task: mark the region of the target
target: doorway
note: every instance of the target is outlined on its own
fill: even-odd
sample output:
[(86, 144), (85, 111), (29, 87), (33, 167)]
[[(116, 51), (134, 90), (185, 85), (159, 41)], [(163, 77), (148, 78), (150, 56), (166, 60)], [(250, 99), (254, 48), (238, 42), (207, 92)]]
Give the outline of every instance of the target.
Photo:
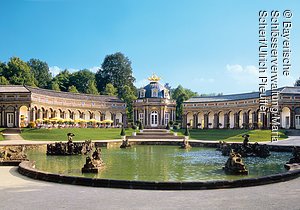
[(152, 111), (151, 114), (151, 127), (157, 127), (158, 125), (158, 112), (156, 111)]
[(14, 127), (14, 113), (7, 113), (7, 127), (12, 128), (10, 127)]

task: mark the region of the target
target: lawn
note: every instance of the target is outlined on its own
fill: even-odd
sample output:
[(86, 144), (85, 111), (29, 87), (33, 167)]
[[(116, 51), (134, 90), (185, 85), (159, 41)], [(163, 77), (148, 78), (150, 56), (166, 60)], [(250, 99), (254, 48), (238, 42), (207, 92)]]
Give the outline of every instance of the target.
[[(91, 139), (92, 140), (104, 140), (119, 139), (121, 138), (120, 134), (121, 130), (120, 128), (75, 128), (53, 129), (45, 129), (27, 128), (23, 128), (22, 131), (21, 135), (25, 140), (48, 141), (63, 141), (67, 140), (67, 133), (74, 133), (75, 135), (73, 139), (75, 141), (79, 141)], [(126, 129), (126, 135), (131, 135), (132, 133), (132, 129)]]
[(5, 128), (0, 128), (0, 133), (1, 133), (0, 137), (0, 141), (3, 140), (4, 140), (4, 138), (2, 134), (3, 130), (5, 130)]
[[(218, 140), (236, 142), (242, 142), (243, 140), (242, 134), (250, 134), (250, 139), (249, 137), (250, 142), (255, 142), (270, 141), (271, 139), (271, 130), (253, 130), (231, 129), (203, 129), (205, 130), (199, 129), (192, 129), (188, 132), (190, 132), (190, 139), (205, 140)], [(278, 139), (284, 139), (288, 137), (284, 134), (284, 130), (279, 131), (280, 138)], [(179, 129), (179, 135), (183, 135), (185, 130), (181, 129), (180, 131)]]

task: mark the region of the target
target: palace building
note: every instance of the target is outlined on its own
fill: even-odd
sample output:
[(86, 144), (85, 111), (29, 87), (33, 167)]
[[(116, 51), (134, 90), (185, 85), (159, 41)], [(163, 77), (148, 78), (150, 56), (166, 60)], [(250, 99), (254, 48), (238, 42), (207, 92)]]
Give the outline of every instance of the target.
[(176, 101), (171, 99), (170, 98), (170, 94), (169, 90), (159, 83), (160, 78), (154, 74), (147, 79), (151, 82), (144, 87), (138, 90), (138, 99), (133, 102), (133, 116), (134, 122), (139, 121), (142, 123), (145, 128), (166, 128), (167, 124), (171, 121), (176, 121)]
[(28, 125), (29, 122), (35, 122), (38, 120), (54, 118), (58, 118), (76, 120), (81, 119), (87, 121), (91, 119), (101, 121), (106, 120), (110, 120), (112, 126), (118, 125), (118, 123), (122, 123), (126, 126), (127, 121), (126, 116), (126, 107), (125, 103), (116, 97), (112, 96), (83, 94), (66, 92), (60, 92), (26, 86), (8, 85), (0, 85), (0, 127), (21, 127)]
[[(194, 97), (184, 102), (183, 112), (183, 127), (190, 126), (194, 128), (266, 128), (270, 128), (272, 120), (271, 107), (271, 98), (272, 96), (271, 91), (267, 91), (267, 106), (268, 108), (266, 112), (259, 112), (260, 101), (259, 92), (246, 93), (242, 94), (225, 95), (208, 97)], [(290, 129), (300, 129), (300, 87), (285, 87), (277, 89), (278, 95), (278, 119), (281, 128)]]

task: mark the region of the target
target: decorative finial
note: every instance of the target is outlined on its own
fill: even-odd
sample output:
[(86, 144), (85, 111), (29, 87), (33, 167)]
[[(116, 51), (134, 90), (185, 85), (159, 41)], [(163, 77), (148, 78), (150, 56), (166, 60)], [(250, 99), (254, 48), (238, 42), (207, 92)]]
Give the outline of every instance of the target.
[(154, 72), (151, 77), (148, 78), (148, 80), (154, 82), (158, 82), (161, 78), (156, 75)]

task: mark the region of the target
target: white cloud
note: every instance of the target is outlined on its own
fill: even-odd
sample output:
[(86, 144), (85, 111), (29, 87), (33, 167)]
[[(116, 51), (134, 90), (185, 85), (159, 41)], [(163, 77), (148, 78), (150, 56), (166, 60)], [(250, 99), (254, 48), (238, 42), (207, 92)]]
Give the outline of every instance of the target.
[[(52, 75), (55, 76), (60, 73), (60, 72), (64, 70), (64, 69), (61, 68), (57, 66), (52, 66), (48, 68), (50, 69), (49, 70)], [(90, 68), (87, 70), (89, 70), (94, 73), (96, 73), (100, 67), (96, 66)], [(67, 70), (72, 73), (80, 70), (78, 69), (72, 68), (68, 68)]]
[(102, 67), (96, 66), (89, 68), (90, 71), (95, 73)]
[(55, 76), (58, 74), (60, 74), (58, 73), (62, 71), (62, 69), (57, 66), (52, 66), (48, 68), (50, 69), (49, 70), (52, 75)]
[(226, 65), (226, 73), (229, 74), (230, 78), (232, 78), (235, 82), (236, 84), (240, 85), (244, 85), (246, 86), (256, 84), (258, 85), (258, 81), (259, 73), (258, 69), (254, 66), (253, 65), (245, 66), (244, 67), (238, 64), (232, 65), (228, 65), (230, 64)]

